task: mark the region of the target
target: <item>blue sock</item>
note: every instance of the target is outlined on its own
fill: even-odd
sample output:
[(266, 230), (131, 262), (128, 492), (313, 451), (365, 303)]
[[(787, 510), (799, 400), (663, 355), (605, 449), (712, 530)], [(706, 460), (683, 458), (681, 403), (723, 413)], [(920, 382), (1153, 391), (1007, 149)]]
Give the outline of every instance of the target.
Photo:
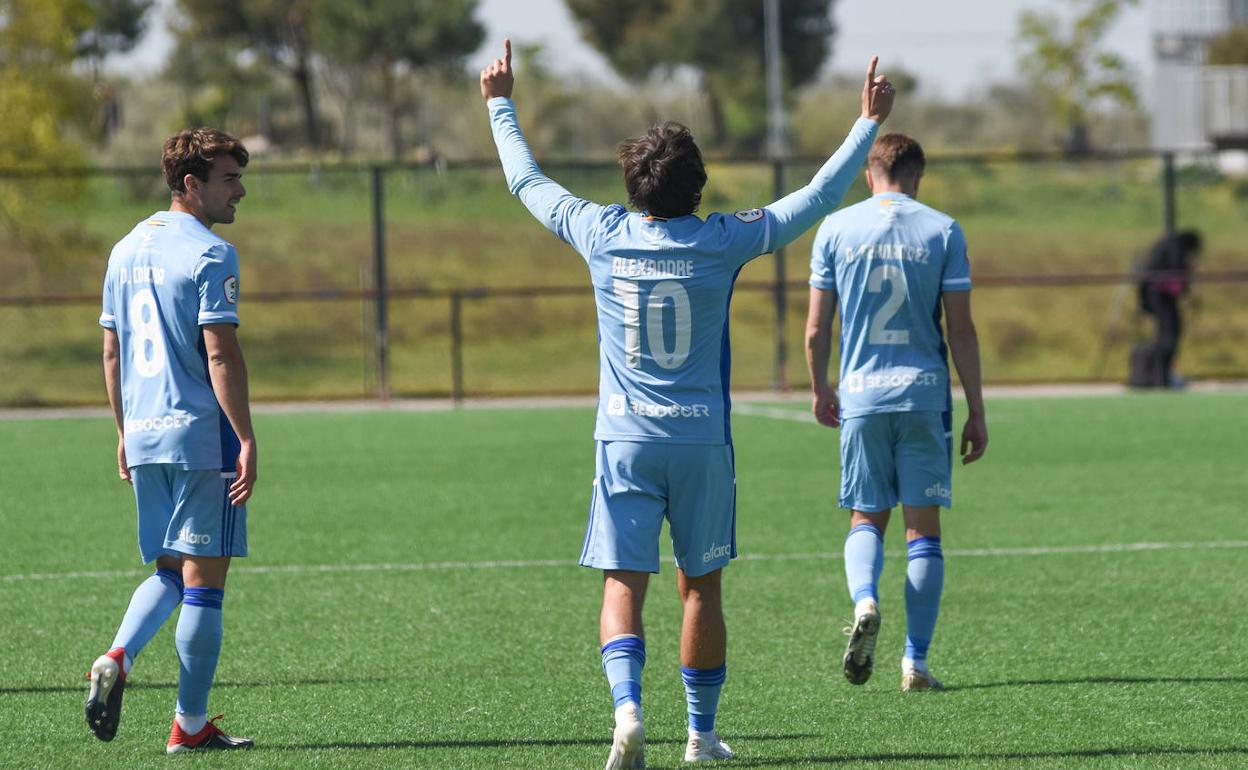
[(194, 717), (207, 714), (208, 697), (213, 681), (221, 647), (223, 589), (192, 587), (185, 589), (184, 603), (177, 625), (175, 641), (180, 663), (177, 712)]
[(128, 660), (132, 662), (150, 641), (182, 600), (183, 580), (179, 571), (161, 568), (136, 588), (113, 642), (111, 649), (122, 647)]
[(938, 616), (944, 576), (943, 557), (940, 537), (920, 537), (907, 543), (908, 557), (907, 578), (905, 590), (907, 625), (905, 648), (905, 658), (916, 663), (924, 662), (933, 636)]
[(884, 566), (883, 537), (881, 531), (873, 524), (858, 524), (851, 529), (845, 541), (844, 559), (847, 582), (852, 599), (855, 603), (868, 598), (878, 602), (878, 582)]
[(602, 668), (608, 679), (616, 708), (627, 702), (632, 702), (641, 705), (641, 677), (646, 658), (645, 643), (640, 637), (633, 635), (619, 635), (608, 641), (601, 649)]
[(686, 690), (689, 728), (699, 732), (708, 732), (714, 730), (714, 726), (718, 703), (722, 687), (726, 677), (726, 664), (722, 664), (718, 667), (711, 669), (698, 669), (681, 666), (681, 674)]

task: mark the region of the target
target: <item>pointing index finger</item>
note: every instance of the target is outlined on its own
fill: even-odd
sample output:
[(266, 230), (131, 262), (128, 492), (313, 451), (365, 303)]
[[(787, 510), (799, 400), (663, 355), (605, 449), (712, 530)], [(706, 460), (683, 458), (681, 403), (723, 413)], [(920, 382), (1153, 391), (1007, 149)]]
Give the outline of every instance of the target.
[(505, 49), (504, 59), (505, 67), (509, 70), (511, 66), (512, 54), (511, 43), (510, 38), (505, 38), (504, 43), (504, 51)]
[(866, 76), (866, 85), (869, 89), (874, 84), (875, 80), (875, 73), (878, 62), (878, 56), (873, 56), (870, 61)]

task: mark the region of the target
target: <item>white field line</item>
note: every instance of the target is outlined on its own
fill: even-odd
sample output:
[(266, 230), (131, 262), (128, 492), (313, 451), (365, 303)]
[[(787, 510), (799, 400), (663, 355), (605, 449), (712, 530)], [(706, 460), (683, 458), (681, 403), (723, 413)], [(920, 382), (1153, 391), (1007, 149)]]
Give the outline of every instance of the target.
[(777, 406), (773, 406), (756, 403), (733, 403), (733, 415), (760, 417), (818, 425), (812, 413), (808, 410), (799, 410)]
[[(236, 566), (230, 572), (246, 574), (314, 574), (502, 569), (520, 569), (574, 567), (578, 564), (570, 560), (538, 560), (451, 561), (437, 562), (303, 565), (299, 564), (278, 565)], [(1158, 551), (1248, 549), (1248, 541), (1216, 541), (1212, 542), (1148, 542), (1116, 544), (969, 549), (950, 549), (944, 552), (951, 557), (1007, 557), (1082, 554), (1114, 554)], [(12, 583), (83, 579), (131, 578), (149, 574), (145, 570), (114, 570), (0, 575), (0, 583)], [(842, 559), (842, 552), (809, 552), (785, 554), (742, 554), (737, 560), (748, 562), (832, 561)], [(890, 558), (901, 558), (905, 553), (898, 551), (886, 553)]]

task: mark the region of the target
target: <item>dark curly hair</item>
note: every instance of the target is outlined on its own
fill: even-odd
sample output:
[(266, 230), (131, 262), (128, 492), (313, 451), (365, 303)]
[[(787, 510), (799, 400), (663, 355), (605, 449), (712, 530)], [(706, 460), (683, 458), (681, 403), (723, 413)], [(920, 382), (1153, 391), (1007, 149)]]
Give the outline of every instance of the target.
[(240, 141), (230, 134), (211, 128), (197, 128), (182, 131), (172, 136), (164, 143), (161, 163), (166, 182), (175, 197), (186, 193), (185, 177), (188, 173), (206, 182), (215, 159), (225, 155), (231, 156), (244, 168), (249, 161), (249, 153)]
[(619, 162), (622, 167), (630, 204), (636, 209), (658, 217), (671, 218), (692, 214), (699, 206), (707, 177), (700, 151), (687, 127), (676, 122), (668, 122), (661, 126), (653, 127), (642, 136), (623, 142), (619, 149)]

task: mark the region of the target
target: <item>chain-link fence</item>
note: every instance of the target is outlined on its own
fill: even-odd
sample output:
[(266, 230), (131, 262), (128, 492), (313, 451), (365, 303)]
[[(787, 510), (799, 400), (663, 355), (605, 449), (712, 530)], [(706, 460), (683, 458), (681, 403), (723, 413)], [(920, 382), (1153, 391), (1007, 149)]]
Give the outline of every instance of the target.
[[(235, 224), (217, 230), (238, 246), (242, 260), (241, 331), (257, 398), (280, 399), (585, 393), (595, 390), (597, 373), (597, 324), (583, 260), (539, 226), (507, 191), (496, 159), (478, 161), (385, 166), (253, 164), (244, 177), (248, 190)], [(1219, 175), (1211, 160), (1132, 152), (1072, 158), (1045, 154), (972, 154), (931, 158), (919, 199), (957, 217), (968, 234), (977, 290), (974, 303), (988, 383), (1124, 379), (1131, 342), (1152, 332), (1136, 309), (1135, 264), (1152, 242), (1170, 227), (1198, 229), (1206, 240), (1179, 362), (1185, 377), (1198, 378), (1248, 377), (1248, 182)], [(103, 391), (99, 371), (99, 289), (110, 246), (136, 222), (169, 202), (158, 172), (147, 168), (0, 172), (0, 335), (0, 405), (99, 402)], [(734, 387), (751, 389), (805, 387), (804, 327), (811, 231), (781, 252), (755, 260), (741, 275), (732, 309)], [(702, 211), (731, 211), (765, 204), (809, 179), (823, 159), (796, 159), (782, 164), (712, 161)], [(619, 172), (612, 163), (548, 163), (544, 170), (578, 195), (605, 203), (625, 199)], [(845, 199), (851, 203), (869, 195), (860, 180)]]

